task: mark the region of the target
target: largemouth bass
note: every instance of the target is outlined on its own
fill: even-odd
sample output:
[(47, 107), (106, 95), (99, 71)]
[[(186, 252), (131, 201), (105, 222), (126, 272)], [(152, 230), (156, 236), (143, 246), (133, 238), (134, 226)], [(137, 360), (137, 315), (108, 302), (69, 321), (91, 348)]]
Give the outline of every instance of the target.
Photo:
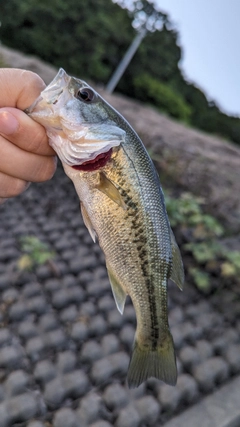
[(124, 118), (85, 82), (79, 79), (68, 76), (64, 70), (60, 69), (56, 77), (45, 89), (35, 103), (26, 110), (31, 117), (46, 128), (50, 144), (61, 159), (64, 170), (74, 184), (80, 200), (83, 219), (94, 241), (98, 240), (106, 259), (106, 265), (113, 293), (118, 310), (123, 313), (126, 296), (130, 295), (136, 312), (137, 326), (127, 377), (129, 387), (137, 387), (149, 377), (155, 377), (171, 385), (176, 385), (177, 373), (173, 340), (169, 330), (167, 310), (167, 282), (170, 277), (182, 289), (184, 278), (181, 256), (169, 223), (159, 179), (152, 162), (139, 137)]

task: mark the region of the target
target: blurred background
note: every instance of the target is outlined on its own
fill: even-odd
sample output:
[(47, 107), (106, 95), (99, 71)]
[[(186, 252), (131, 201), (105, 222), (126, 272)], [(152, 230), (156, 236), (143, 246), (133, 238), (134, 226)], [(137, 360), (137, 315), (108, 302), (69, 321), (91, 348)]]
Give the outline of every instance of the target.
[[(238, 39), (238, 3), (232, 0), (231, 8), (217, 2), (160, 1), (153, 3), (143, 0), (68, 0), (41, 0), (9, 0), (0, 4), (0, 67), (26, 68), (36, 72), (49, 84), (59, 67), (63, 67), (67, 72), (91, 83), (119, 111), (124, 115), (141, 137), (159, 173), (164, 190), (169, 218), (182, 253), (186, 275), (185, 290), (181, 293), (173, 284), (169, 283), (169, 321), (175, 344), (179, 374), (177, 386), (173, 388), (153, 379), (149, 380), (137, 390), (128, 390), (125, 380), (135, 328), (135, 313), (129, 300), (123, 317), (117, 312), (106, 273), (104, 258), (98, 245), (94, 245), (83, 224), (79, 210), (79, 202), (71, 183), (65, 176), (60, 166), (52, 180), (44, 184), (34, 184), (22, 195), (0, 206), (0, 427), (129, 427), (143, 427), (164, 425), (189, 408), (238, 378), (240, 371), (240, 281), (240, 146), (239, 89), (237, 77), (239, 58), (235, 44)], [(130, 50), (134, 55), (119, 81), (109, 90), (110, 83), (119, 64)], [(222, 412), (222, 423), (229, 414), (227, 409)], [(209, 414), (215, 413), (210, 405)], [(196, 425), (190, 418), (189, 425)]]
[[(165, 12), (168, 2), (160, 1), (149, 10), (148, 1), (135, 1), (121, 0), (113, 2), (109, 0), (69, 1), (67, 5), (63, 0), (51, 2), (23, 1), (12, 0), (0, 5), (1, 21), (1, 41), (8, 46), (19, 49), (24, 52), (34, 54), (55, 66), (66, 68), (68, 72), (97, 83), (106, 84), (141, 26), (145, 25), (145, 13), (154, 16), (154, 8), (157, 13), (154, 24), (150, 22), (147, 35), (139, 47), (117, 88), (119, 92), (153, 105), (170, 115), (190, 125), (225, 137), (240, 144), (239, 104), (221, 101), (221, 109), (216, 98), (226, 84), (229, 92), (235, 92), (235, 97), (239, 99), (238, 85), (235, 76), (240, 62), (236, 47), (233, 51), (232, 43), (238, 40), (236, 20), (239, 12), (235, 3), (235, 8), (227, 8), (226, 14), (223, 1), (219, 8), (215, 0), (210, 7), (207, 2), (198, 2), (191, 6), (184, 1), (176, 7), (176, 2), (169, 2), (170, 14)], [(198, 87), (207, 87), (208, 93)], [(229, 56), (233, 67), (229, 68)], [(235, 114), (223, 114), (228, 110)], [(232, 86), (227, 85), (228, 80), (232, 82)], [(179, 26), (183, 31), (179, 34)], [(208, 77), (209, 84), (205, 83)]]

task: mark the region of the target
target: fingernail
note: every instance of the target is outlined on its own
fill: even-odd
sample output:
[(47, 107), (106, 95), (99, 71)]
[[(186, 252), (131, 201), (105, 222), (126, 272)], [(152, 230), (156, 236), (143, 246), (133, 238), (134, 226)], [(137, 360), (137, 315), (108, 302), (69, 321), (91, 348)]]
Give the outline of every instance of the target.
[(0, 110), (0, 133), (2, 133), (6, 135), (10, 135), (17, 131), (18, 127), (19, 127), (19, 123), (17, 120), (10, 112), (2, 110), (1, 112)]

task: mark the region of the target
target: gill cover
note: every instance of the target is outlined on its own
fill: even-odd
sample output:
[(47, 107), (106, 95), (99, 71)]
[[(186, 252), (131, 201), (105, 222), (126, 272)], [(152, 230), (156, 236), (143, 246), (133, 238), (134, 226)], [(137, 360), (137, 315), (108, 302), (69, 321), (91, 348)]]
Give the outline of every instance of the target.
[[(70, 166), (80, 165), (87, 161), (93, 160), (99, 155), (108, 151), (113, 147), (119, 146), (125, 139), (126, 134), (114, 121), (110, 119), (98, 94), (86, 83), (79, 79), (68, 76), (66, 72), (61, 68), (56, 76), (50, 84), (42, 91), (40, 96), (26, 111), (34, 120), (45, 126), (50, 144), (57, 153), (61, 161)], [(94, 92), (94, 99), (90, 102), (86, 102), (78, 96), (79, 90), (84, 88), (89, 89)]]

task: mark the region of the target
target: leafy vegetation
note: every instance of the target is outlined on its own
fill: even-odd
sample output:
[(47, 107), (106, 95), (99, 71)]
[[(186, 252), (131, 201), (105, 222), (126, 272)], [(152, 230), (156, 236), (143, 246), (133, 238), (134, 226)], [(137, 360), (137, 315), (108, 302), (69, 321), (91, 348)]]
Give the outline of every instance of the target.
[[(136, 34), (131, 21), (136, 19), (137, 13), (139, 18), (139, 7), (143, 6), (147, 10), (147, 0), (134, 0), (130, 3), (132, 12), (119, 6), (117, 2), (125, 7), (127, 1), (121, 0), (88, 0), (54, 0), (50, 2), (46, 0), (9, 0), (0, 3), (0, 13), (1, 19), (0, 38), (2, 42), (11, 47), (19, 49), (27, 53), (35, 54), (54, 65), (64, 67), (69, 72), (88, 80), (93, 80), (97, 83), (106, 84)], [(178, 33), (171, 24), (167, 15), (158, 12), (160, 21), (159, 30), (154, 32), (150, 31), (143, 41), (123, 77), (118, 84), (117, 91), (153, 104), (175, 118), (186, 122), (205, 131), (215, 133), (240, 144), (240, 118), (223, 114), (214, 101), (209, 101), (203, 92), (193, 84), (186, 82), (179, 67), (179, 62), (182, 55)]]
[(141, 100), (145, 101), (147, 96), (148, 102), (153, 104), (162, 111), (166, 112), (171, 116), (175, 118), (179, 119), (185, 122), (190, 122), (191, 110), (190, 106), (186, 103), (182, 96), (175, 91), (167, 84), (165, 84), (147, 74), (140, 74), (133, 79), (135, 97)]
[(39, 240), (36, 236), (29, 235), (27, 236), (23, 236), (20, 240), (20, 247), (22, 254), (18, 261), (18, 268), (21, 270), (32, 270), (39, 265), (45, 264), (53, 259), (55, 255), (54, 252), (50, 251), (47, 245)]
[(179, 239), (182, 240), (181, 248), (186, 260), (190, 254), (192, 262), (187, 263), (187, 272), (198, 288), (204, 291), (210, 291), (213, 286), (212, 284), (213, 278), (220, 277), (223, 284), (230, 281), (234, 281), (240, 284), (240, 251), (230, 250), (224, 246), (221, 239), (224, 237), (226, 232), (216, 218), (204, 212), (204, 200), (189, 193), (182, 193), (179, 198), (173, 198), (168, 193), (165, 197), (167, 210), (172, 228), (177, 227), (178, 235)]

